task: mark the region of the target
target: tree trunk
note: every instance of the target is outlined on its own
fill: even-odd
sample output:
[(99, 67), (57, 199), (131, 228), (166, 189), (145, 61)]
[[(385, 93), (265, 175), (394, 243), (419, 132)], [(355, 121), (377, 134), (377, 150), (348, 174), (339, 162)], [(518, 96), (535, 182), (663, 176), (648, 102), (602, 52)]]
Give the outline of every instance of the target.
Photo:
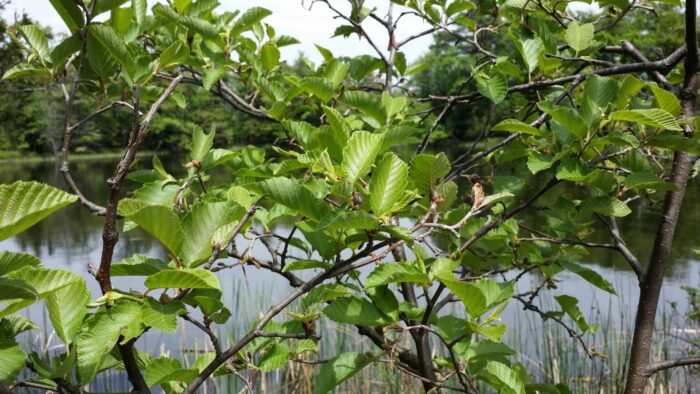
[[(666, 267), (670, 257), (676, 228), (688, 180), (694, 163), (697, 158), (692, 154), (684, 152), (675, 152), (672, 170), (672, 182), (677, 186), (677, 190), (667, 192), (659, 225), (654, 242), (652, 254), (647, 270), (640, 279), (640, 293), (627, 378), (625, 388), (625, 394), (640, 394), (644, 392), (650, 373), (650, 350), (654, 332), (655, 318)], [(686, 28), (685, 40), (687, 51), (685, 66), (686, 73), (682, 90), (680, 94), (682, 109), (681, 118), (692, 119), (695, 113), (696, 93), (698, 85), (698, 56), (696, 32), (696, 0), (689, 0), (686, 4), (685, 18)], [(692, 137), (694, 124), (690, 121), (683, 132), (688, 139)]]

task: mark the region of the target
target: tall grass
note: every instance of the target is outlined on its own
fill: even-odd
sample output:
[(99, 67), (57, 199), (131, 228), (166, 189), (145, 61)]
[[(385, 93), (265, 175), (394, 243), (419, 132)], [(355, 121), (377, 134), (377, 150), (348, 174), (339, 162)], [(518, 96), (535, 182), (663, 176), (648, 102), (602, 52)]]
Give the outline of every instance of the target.
[[(623, 387), (633, 327), (633, 313), (623, 296), (610, 298), (604, 309), (598, 304), (587, 314), (588, 322), (599, 326), (596, 332), (583, 338), (601, 357), (589, 359), (578, 343), (553, 322), (542, 321), (538, 316), (526, 311), (516, 313), (517, 323), (510, 326), (504, 341), (518, 352), (515, 357), (530, 373), (532, 382), (563, 383), (568, 385), (573, 393), (620, 393)], [(251, 327), (261, 311), (266, 310), (276, 299), (272, 285), (248, 287), (243, 279), (230, 284), (227, 304), (234, 314), (227, 324), (219, 327), (219, 337), (231, 344)], [(675, 305), (663, 304), (659, 314), (657, 334), (654, 338), (652, 359), (661, 360), (685, 355), (697, 345), (692, 343), (696, 333), (697, 323), (688, 321)], [(354, 376), (338, 388), (337, 393), (371, 393), (376, 392), (402, 394), (423, 392), (421, 382), (393, 368), (389, 363), (378, 362)], [(162, 342), (163, 335), (149, 332), (139, 343), (140, 350), (147, 351), (156, 358), (162, 356), (180, 358), (186, 367), (190, 367), (199, 355), (212, 350), (207, 338), (194, 327), (180, 323), (175, 344)], [(255, 392), (274, 393), (313, 393), (314, 377), (321, 366), (311, 363), (289, 363), (286, 368), (273, 372), (256, 376), (252, 387)], [(326, 360), (342, 352), (375, 350), (351, 327), (337, 325), (322, 319), (317, 328), (321, 337), (318, 355), (306, 358)], [(700, 388), (700, 378), (689, 368), (678, 368), (653, 375), (647, 393), (694, 393)], [(40, 331), (22, 335), (23, 347), (36, 352), (43, 359), (48, 360), (64, 346), (52, 331)], [(251, 379), (250, 373), (241, 372), (240, 376), (228, 375), (211, 380), (199, 390), (203, 393), (235, 393), (248, 391), (245, 379)], [(100, 373), (89, 389), (94, 392), (126, 392), (130, 389), (125, 374), (121, 371)], [(48, 317), (43, 310), (41, 316), (28, 316), (42, 327), (51, 327)], [(542, 307), (548, 310), (555, 310), (551, 300), (543, 299)], [(460, 313), (454, 309), (446, 313)], [(445, 383), (456, 386), (456, 381)], [(434, 348), (440, 349), (436, 341)]]

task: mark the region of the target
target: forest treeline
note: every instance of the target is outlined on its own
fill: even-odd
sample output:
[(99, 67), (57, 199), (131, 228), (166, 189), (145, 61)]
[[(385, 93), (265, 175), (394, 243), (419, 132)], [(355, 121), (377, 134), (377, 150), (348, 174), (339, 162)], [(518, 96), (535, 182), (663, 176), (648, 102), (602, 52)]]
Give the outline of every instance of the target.
[[(186, 151), (195, 125), (208, 129), (216, 127), (216, 146), (232, 146), (244, 144), (272, 142), (283, 133), (278, 124), (257, 119), (232, 109), (219, 98), (204, 91), (201, 86), (185, 86), (177, 100), (165, 104), (161, 116), (156, 119), (145, 148), (150, 150), (175, 152)], [(10, 80), (0, 80), (0, 159), (31, 153), (46, 155), (57, 152), (61, 146), (63, 94), (56, 84), (47, 84), (42, 81), (21, 78)], [(420, 97), (446, 95), (477, 90), (474, 78), (467, 78), (479, 58), (473, 45), (460, 41), (455, 36), (442, 32), (434, 35), (434, 42), (416, 63), (422, 65), (404, 82)], [(653, 61), (682, 44), (683, 34), (683, 15), (680, 9), (669, 5), (661, 5), (654, 11), (635, 13), (619, 21), (619, 26), (605, 33), (612, 35), (612, 42), (626, 40), (633, 42), (643, 53), (654, 54)], [(506, 97), (507, 105), (500, 105), (492, 114), (490, 101), (482, 100), (479, 105), (468, 105), (451, 112), (441, 125), (435, 136), (460, 142), (468, 141), (480, 134), (489, 117), (504, 118), (521, 110), (522, 106), (532, 102), (529, 97), (515, 95)], [(73, 150), (77, 153), (86, 153), (116, 149), (124, 145), (130, 125), (130, 113), (115, 108), (83, 128), (79, 134), (73, 137)], [(15, 36), (15, 25), (38, 23), (25, 14), (16, 15), (13, 20), (0, 19), (0, 76), (23, 59), (24, 55)], [(506, 35), (486, 32), (480, 38), (482, 47), (497, 53), (514, 44)], [(313, 65), (301, 52), (295, 61), (285, 65), (292, 74), (303, 76), (311, 73)], [(86, 97), (74, 103), (77, 116), (89, 114), (104, 105), (100, 100)], [(382, 66), (379, 60), (367, 55), (347, 60), (357, 72)], [(43, 26), (48, 39), (59, 41), (64, 35)], [(319, 118), (318, 114), (310, 113), (301, 115), (312, 123)], [(8, 0), (0, 0), (0, 9), (7, 8)], [(256, 97), (247, 97), (253, 102)], [(301, 102), (301, 111), (305, 110)]]

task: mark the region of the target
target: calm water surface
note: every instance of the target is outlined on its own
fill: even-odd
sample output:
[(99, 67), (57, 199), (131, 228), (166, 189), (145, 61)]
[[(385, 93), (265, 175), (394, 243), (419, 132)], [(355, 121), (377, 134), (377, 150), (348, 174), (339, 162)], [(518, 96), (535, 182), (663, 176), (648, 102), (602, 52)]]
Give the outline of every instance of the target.
[[(94, 299), (99, 296), (99, 289), (93, 278), (87, 274), (87, 265), (97, 266), (100, 259), (102, 218), (94, 216), (78, 204), (73, 204), (19, 235), (0, 242), (0, 250), (23, 251), (38, 256), (47, 267), (68, 269), (85, 275)], [(573, 275), (562, 275), (566, 280), (565, 288), (553, 289), (549, 293), (553, 295), (564, 293), (579, 297), (581, 311), (595, 319), (612, 320), (622, 329), (630, 327), (634, 317), (638, 292), (636, 279), (622, 258), (616, 253), (605, 250), (589, 255), (584, 263), (610, 281), (618, 291), (619, 296), (612, 296), (595, 288)], [(691, 184), (684, 203), (685, 208), (679, 224), (672, 261), (663, 290), (662, 309), (671, 310), (671, 305), (677, 305), (679, 315), (687, 308), (686, 295), (681, 286), (698, 286), (700, 282), (700, 262), (694, 250), (700, 248), (700, 182), (696, 178)], [(237, 337), (257, 315), (256, 311), (265, 309), (291, 290), (285, 280), (250, 266), (243, 272), (240, 268), (219, 272), (224, 294), (233, 313), (232, 323), (226, 328), (228, 337)], [(656, 218), (660, 204), (652, 205), (637, 206), (632, 215), (620, 223), (622, 231), (631, 248), (643, 262), (648, 260), (656, 226)], [(84, 193), (93, 201), (103, 205), (107, 190), (105, 181), (113, 172), (117, 159), (75, 162), (72, 166), (77, 181)], [(152, 353), (178, 355), (189, 350), (206, 346), (205, 338), (190, 327), (180, 326), (177, 336), (150, 332), (139, 343), (139, 347)], [(0, 183), (8, 183), (18, 180), (37, 180), (66, 189), (56, 163), (52, 162), (34, 163), (0, 163)], [(505, 313), (503, 320), (509, 324), (509, 337), (533, 357), (537, 356), (537, 349), (527, 349), (529, 335), (542, 335), (543, 325), (529, 312), (524, 310), (513, 300)], [(115, 260), (138, 253), (163, 258), (165, 254), (159, 244), (146, 234), (138, 230), (121, 234), (115, 253)], [(142, 278), (115, 278), (115, 287), (142, 289)], [(39, 348), (60, 347), (60, 342), (54, 338), (33, 338)], [(48, 320), (38, 306), (27, 311), (29, 317), (41, 324)], [(180, 160), (163, 160), (166, 168), (173, 173), (181, 173)], [(331, 335), (324, 338), (323, 344), (331, 355), (336, 351), (333, 343), (337, 338)], [(518, 286), (523, 291), (536, 284), (537, 278), (530, 277)], [(542, 305), (555, 309), (550, 297), (545, 297)]]

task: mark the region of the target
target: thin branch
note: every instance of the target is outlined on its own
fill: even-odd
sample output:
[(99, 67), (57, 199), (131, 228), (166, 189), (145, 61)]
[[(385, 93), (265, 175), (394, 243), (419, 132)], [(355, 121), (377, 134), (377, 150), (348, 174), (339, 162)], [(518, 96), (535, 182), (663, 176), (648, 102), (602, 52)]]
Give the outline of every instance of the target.
[[(583, 76), (596, 75), (604, 76), (626, 74), (641, 72), (658, 71), (666, 72), (676, 66), (684, 57), (686, 53), (686, 47), (684, 44), (667, 57), (660, 60), (617, 65), (615, 66), (577, 75), (571, 75), (545, 80), (534, 81), (527, 83), (512, 86), (508, 88), (508, 93), (539, 89), (571, 82)], [(475, 92), (466, 95), (450, 96), (430, 96), (427, 98), (419, 99), (419, 101), (447, 101), (451, 98), (461, 103), (466, 102), (470, 102), (483, 97), (480, 93)]]
[(637, 279), (641, 281), (643, 273), (643, 269), (638, 259), (627, 246), (622, 236), (615, 218), (610, 216), (608, 219), (603, 221), (608, 227), (610, 233), (615, 243), (616, 248), (625, 259), (636, 274)]
[(700, 357), (690, 357), (686, 358), (676, 359), (657, 362), (649, 366), (646, 371), (647, 377), (664, 370), (677, 367), (686, 366), (696, 365), (700, 365)]
[(250, 331), (231, 347), (225, 351), (221, 356), (215, 358), (210, 364), (206, 366), (187, 388), (182, 392), (189, 394), (196, 392), (199, 386), (205, 382), (218, 367), (232, 357), (253, 340), (259, 336), (255, 335), (263, 330), (264, 326), (295, 300), (315, 287), (322, 283), (327, 279), (334, 277), (384, 259), (386, 255), (399, 246), (403, 244), (403, 241), (397, 241), (382, 252), (364, 260), (361, 259), (367, 256), (367, 251), (356, 255), (350, 258), (343, 263), (334, 266), (312, 278), (268, 310), (260, 319), (254, 328)]
[(570, 336), (571, 337), (578, 341), (582, 348), (589, 358), (592, 358), (597, 354), (589, 348), (583, 340), (583, 334), (580, 334), (574, 329), (568, 325), (561, 319), (555, 316), (548, 314), (535, 305), (531, 301), (524, 299), (522, 296), (516, 295), (512, 297), (514, 298), (522, 303), (525, 310), (528, 310), (536, 313), (541, 316), (543, 320), (552, 320), (565, 329)]
[(212, 343), (216, 354), (220, 355), (222, 351), (221, 349), (220, 342), (216, 334), (212, 331), (210, 327), (194, 319), (188, 314), (183, 314), (185, 315), (180, 315), (181, 318), (193, 324), (207, 335)]

